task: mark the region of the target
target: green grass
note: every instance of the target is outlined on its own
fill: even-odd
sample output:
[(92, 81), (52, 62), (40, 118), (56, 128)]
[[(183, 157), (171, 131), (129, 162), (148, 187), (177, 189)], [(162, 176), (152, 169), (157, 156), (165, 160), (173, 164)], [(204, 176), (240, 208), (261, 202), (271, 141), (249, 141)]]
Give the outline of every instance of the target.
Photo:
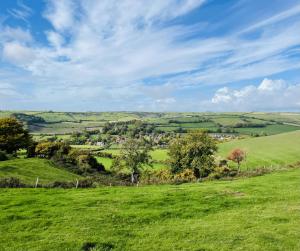
[(247, 155), (246, 161), (242, 163), (242, 168), (252, 168), (265, 166), (268, 167), (274, 166), (273, 167), (294, 163), (300, 161), (300, 130), (292, 132), (286, 133), (270, 136), (254, 138), (250, 138), (239, 140), (235, 140), (221, 144), (219, 146), (219, 154), (225, 158), (231, 150), (235, 148), (240, 148), (246, 151)]
[(63, 169), (56, 167), (51, 161), (43, 159), (33, 158), (28, 159), (16, 159), (5, 161), (0, 161), (0, 177), (17, 177), (23, 182), (27, 184), (35, 184), (36, 178), (39, 177), (39, 184), (45, 184), (50, 183), (56, 181), (73, 181), (81, 177), (77, 175), (69, 172)]
[(114, 159), (103, 157), (96, 157), (96, 158), (98, 162), (103, 164), (106, 170), (110, 170), (113, 160)]
[(21, 250), (61, 250), (80, 251), (85, 243), (94, 243), (98, 247), (92, 250), (146, 250), (248, 250), (284, 250), (295, 251), (300, 250), (300, 233), (299, 229), (300, 215), (300, 195), (299, 191), (300, 169), (278, 172), (258, 177), (233, 181), (224, 181), (195, 184), (136, 187), (110, 187), (94, 189), (1, 189), (0, 204), (0, 241), (1, 245), (0, 250), (10, 251)]
[(297, 130), (300, 130), (300, 128), (299, 126), (287, 125), (278, 124), (274, 124), (272, 125), (267, 125), (266, 127), (258, 128), (235, 128), (235, 132), (236, 131), (242, 134), (249, 134), (247, 135), (256, 134), (262, 135), (265, 133), (269, 135), (273, 135), (282, 133), (289, 132)]

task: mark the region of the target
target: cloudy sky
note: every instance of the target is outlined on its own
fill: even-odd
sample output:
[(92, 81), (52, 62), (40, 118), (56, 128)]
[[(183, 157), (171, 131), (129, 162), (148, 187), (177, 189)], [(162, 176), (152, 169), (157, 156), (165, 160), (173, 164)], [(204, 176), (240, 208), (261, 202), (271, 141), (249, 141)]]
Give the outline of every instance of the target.
[(110, 111), (114, 110), (159, 111), (300, 111), (300, 0), (127, 0), (0, 0), (0, 109), (52, 110), (69, 111)]

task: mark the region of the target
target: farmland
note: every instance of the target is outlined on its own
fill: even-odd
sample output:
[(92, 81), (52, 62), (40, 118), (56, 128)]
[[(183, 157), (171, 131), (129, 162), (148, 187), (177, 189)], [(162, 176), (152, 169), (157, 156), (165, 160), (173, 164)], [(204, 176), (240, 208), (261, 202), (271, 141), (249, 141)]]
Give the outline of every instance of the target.
[(300, 237), (299, 226), (300, 216), (299, 205), (300, 201), (299, 190), (300, 170), (294, 170), (277, 172), (263, 176), (227, 182), (208, 182), (200, 184), (189, 184), (178, 186), (149, 186), (137, 188), (133, 187), (113, 187), (94, 189), (61, 190), (63, 189), (38, 190), (26, 189), (2, 189), (0, 198), (1, 246), (0, 250), (12, 251), (19, 250), (83, 250), (84, 246), (90, 245), (96, 250), (253, 250), (300, 250)]
[(47, 111), (43, 112), (15, 111), (0, 111), (0, 117), (5, 117), (15, 115), (25, 120), (31, 132), (38, 138), (40, 137), (45, 139), (47, 136), (55, 135), (61, 137), (66, 137), (75, 132), (81, 132), (85, 130), (90, 130), (101, 129), (108, 122), (121, 122), (139, 120), (152, 125), (159, 131), (171, 132), (181, 129), (187, 130), (204, 129), (212, 132), (225, 131), (230, 129), (239, 134), (246, 135), (261, 134), (269, 135), (298, 130), (300, 126), (300, 113), (163, 113), (129, 112), (88, 112), (84, 113), (68, 112), (57, 112)]

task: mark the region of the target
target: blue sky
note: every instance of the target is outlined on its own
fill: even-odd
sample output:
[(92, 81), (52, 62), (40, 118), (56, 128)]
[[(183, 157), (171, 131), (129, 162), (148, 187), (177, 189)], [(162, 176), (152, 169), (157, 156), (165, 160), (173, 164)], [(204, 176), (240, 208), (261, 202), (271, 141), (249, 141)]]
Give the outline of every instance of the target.
[(150, 1), (112, 0), (95, 1), (91, 0), (7, 0), (0, 3), (0, 109), (79, 111), (114, 111), (118, 110), (155, 111), (300, 111), (300, 0), (154, 0)]

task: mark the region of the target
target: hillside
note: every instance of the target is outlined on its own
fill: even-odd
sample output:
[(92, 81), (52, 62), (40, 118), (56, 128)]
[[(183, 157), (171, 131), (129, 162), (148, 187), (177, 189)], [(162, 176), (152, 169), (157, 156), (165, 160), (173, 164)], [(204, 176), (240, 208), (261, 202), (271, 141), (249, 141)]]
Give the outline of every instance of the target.
[(5, 161), (0, 161), (0, 177), (17, 177), (23, 182), (27, 184), (34, 184), (38, 176), (39, 178), (39, 183), (44, 184), (50, 183), (56, 181), (74, 181), (78, 178), (80, 178), (80, 176), (59, 168), (49, 161), (44, 159), (32, 158), (28, 159), (16, 159)]
[(299, 207), (300, 199), (299, 189), (300, 169), (278, 172), (258, 177), (227, 182), (210, 182), (199, 184), (187, 184), (179, 186), (166, 185), (162, 186), (130, 187), (110, 187), (95, 189), (53, 189), (49, 190), (41, 189), (34, 190), (28, 189), (2, 189), (0, 200), (0, 242), (3, 250), (9, 251), (20, 250), (84, 250), (83, 247), (88, 245), (97, 247), (90, 250), (201, 250), (300, 250), (300, 233), (299, 229), (300, 215)]
[(242, 168), (247, 168), (262, 167), (264, 166), (269, 167), (273, 166), (274, 167), (294, 163), (300, 161), (300, 130), (297, 131), (269, 136), (230, 141), (219, 145), (219, 154), (225, 158), (231, 150), (235, 148), (240, 148), (246, 151), (247, 155), (246, 161), (242, 164)]

